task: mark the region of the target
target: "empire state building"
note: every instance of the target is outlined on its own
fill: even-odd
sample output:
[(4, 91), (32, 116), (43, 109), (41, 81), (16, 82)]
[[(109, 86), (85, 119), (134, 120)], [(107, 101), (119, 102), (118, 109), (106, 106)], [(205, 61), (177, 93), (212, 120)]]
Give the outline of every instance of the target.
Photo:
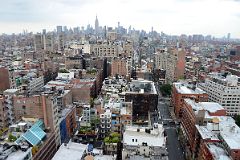
[(95, 34), (98, 35), (99, 33), (99, 22), (97, 17), (96, 15), (95, 24)]

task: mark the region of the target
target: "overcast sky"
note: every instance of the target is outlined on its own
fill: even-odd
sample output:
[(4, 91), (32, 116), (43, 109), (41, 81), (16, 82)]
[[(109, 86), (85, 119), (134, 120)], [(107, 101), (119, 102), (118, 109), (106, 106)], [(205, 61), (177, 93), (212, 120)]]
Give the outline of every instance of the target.
[(205, 34), (203, 35), (211, 34), (218, 37), (227, 36), (227, 33), (231, 33), (231, 37), (240, 38), (240, 0), (0, 0), (1, 4), (0, 15), (0, 33), (18, 33), (23, 31), (23, 29), (27, 29), (28, 31), (39, 32), (44, 28), (51, 30), (55, 29), (55, 25), (65, 25), (69, 27), (84, 26), (88, 24), (94, 25), (95, 18), (97, 14), (101, 26), (117, 26), (118, 20), (126, 28), (130, 25), (136, 29), (143, 29), (150, 32), (152, 26), (158, 32), (162, 31), (168, 34)]

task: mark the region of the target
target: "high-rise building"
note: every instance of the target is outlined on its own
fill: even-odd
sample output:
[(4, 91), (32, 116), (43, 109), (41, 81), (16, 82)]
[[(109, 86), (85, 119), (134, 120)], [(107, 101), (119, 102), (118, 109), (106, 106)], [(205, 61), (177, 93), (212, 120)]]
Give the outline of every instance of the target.
[(98, 35), (99, 33), (99, 22), (97, 17), (96, 15), (95, 24), (95, 34)]
[(129, 85), (129, 91), (125, 92), (125, 101), (128, 102), (132, 102), (132, 109), (133, 123), (143, 123), (147, 121), (149, 122), (149, 117), (152, 113), (156, 112), (158, 103), (158, 95), (154, 84), (152, 81), (142, 80), (132, 80)]
[(51, 34), (47, 34), (45, 35), (44, 33), (43, 38), (44, 50), (49, 51), (53, 51), (53, 35)]
[(57, 34), (61, 34), (62, 32), (62, 26), (57, 26)]
[(171, 83), (178, 80), (178, 79), (183, 78), (184, 78), (185, 66), (185, 57), (186, 53), (183, 49), (179, 48), (179, 49), (170, 50), (168, 54), (166, 66), (166, 79), (167, 83)]
[(44, 50), (43, 37), (41, 34), (36, 34), (34, 37), (34, 42), (35, 52), (38, 51), (42, 50), (43, 48)]
[(158, 51), (156, 54), (155, 52), (154, 59), (154, 63), (155, 69), (161, 69), (166, 70), (167, 62), (167, 57), (168, 53), (164, 50), (162, 50)]
[(6, 67), (1, 66), (3, 67), (1, 67), (0, 65), (0, 93), (7, 89), (9, 89), (11, 84), (10, 85), (10, 80), (9, 69)]
[(231, 36), (231, 33), (228, 33), (227, 35), (227, 39), (230, 40)]
[(209, 96), (209, 101), (211, 101), (216, 102), (220, 104), (227, 110), (227, 114), (229, 115), (233, 115), (237, 114), (240, 115), (240, 90), (239, 77), (235, 75), (227, 75), (226, 77), (223, 75), (219, 73), (211, 73), (205, 81), (205, 83), (199, 83), (198, 86), (200, 88), (206, 92)]
[(62, 33), (60, 34), (59, 34), (57, 38), (58, 44), (58, 49), (59, 51), (63, 51), (64, 49), (65, 41), (65, 37), (63, 33)]

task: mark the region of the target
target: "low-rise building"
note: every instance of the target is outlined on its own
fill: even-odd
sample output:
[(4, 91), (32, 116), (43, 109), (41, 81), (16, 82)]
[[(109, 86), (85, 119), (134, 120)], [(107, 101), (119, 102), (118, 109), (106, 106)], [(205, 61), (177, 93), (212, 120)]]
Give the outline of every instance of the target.
[(57, 152), (52, 159), (53, 160), (64, 160), (68, 159), (75, 160), (83, 159), (87, 151), (87, 145), (82, 144), (73, 142), (70, 141), (69, 143), (65, 143), (61, 145)]
[(154, 124), (153, 128), (134, 126), (127, 126), (126, 129), (123, 134), (123, 140), (122, 159), (123, 159), (127, 160), (136, 158), (141, 159), (168, 159), (166, 147), (166, 138), (164, 135), (164, 129), (162, 125), (160, 124)]

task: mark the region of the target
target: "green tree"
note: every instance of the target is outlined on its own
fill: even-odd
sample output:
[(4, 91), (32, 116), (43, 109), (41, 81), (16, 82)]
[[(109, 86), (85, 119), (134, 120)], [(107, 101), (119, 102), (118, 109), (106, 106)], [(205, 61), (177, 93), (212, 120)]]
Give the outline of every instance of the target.
[(90, 107), (93, 108), (94, 106), (94, 98), (91, 97), (89, 103), (90, 103)]
[(240, 128), (240, 115), (235, 115), (234, 118), (236, 123)]
[(11, 142), (13, 142), (17, 140), (17, 137), (14, 136), (10, 133), (8, 137), (8, 141)]
[(160, 86), (160, 90), (163, 96), (170, 96), (171, 94), (172, 86), (169, 84), (165, 84)]

